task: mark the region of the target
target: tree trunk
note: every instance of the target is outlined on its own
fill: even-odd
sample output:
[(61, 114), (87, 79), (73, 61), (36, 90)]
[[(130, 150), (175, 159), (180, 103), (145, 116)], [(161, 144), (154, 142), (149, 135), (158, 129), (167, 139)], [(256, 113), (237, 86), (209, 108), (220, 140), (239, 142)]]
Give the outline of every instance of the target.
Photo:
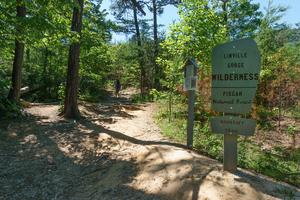
[[(79, 41), (72, 43), (69, 49), (68, 67), (67, 78), (65, 97), (64, 108), (64, 116), (67, 118), (78, 118), (80, 117), (80, 113), (78, 108), (77, 99), (78, 92), (79, 72), (79, 67), (80, 45), (80, 41)], [(82, 24), (82, 20), (83, 8), (84, 0), (77, 0), (75, 1), (79, 4), (73, 8), (73, 13), (71, 31), (78, 32), (76, 33), (81, 34)]]
[(225, 26), (226, 32), (226, 37), (229, 38), (229, 30), (228, 21), (228, 17), (227, 4), (228, 0), (222, 0), (223, 4), (222, 6), (223, 14), (223, 22)]
[(159, 90), (160, 88), (160, 71), (159, 67), (156, 62), (156, 59), (158, 55), (158, 33), (157, 16), (157, 4), (156, 0), (152, 0), (153, 12), (153, 29), (154, 47), (154, 51), (153, 60), (155, 76), (154, 77), (154, 85), (155, 89)]
[(142, 48), (141, 37), (140, 33), (138, 20), (137, 15), (137, 8), (134, 3), (134, 1), (132, 1), (133, 5), (134, 22), (135, 24), (136, 34), (136, 38), (138, 47), (138, 51), (140, 70), (140, 91), (142, 95), (145, 93), (145, 70), (143, 64), (143, 55)]
[(15, 44), (15, 49), (13, 65), (12, 78), (12, 86), (10, 90), (8, 95), (8, 99), (13, 100), (11, 101), (19, 102), (20, 98), (21, 78), (21, 74), (23, 62), (24, 52), (24, 42), (21, 37), (23, 33), (24, 29), (22, 25), (23, 24), (20, 24), (21, 19), (26, 17), (26, 11), (25, 2), (22, 0), (18, 0), (16, 1), (17, 5), (16, 7), (17, 15), (16, 33)]
[(26, 51), (26, 57), (25, 61), (28, 63), (30, 63), (31, 56), (30, 55), (30, 50), (27, 46)]
[(47, 98), (48, 94), (47, 93), (47, 88), (49, 87), (48, 70), (47, 71), (48, 65), (48, 54), (49, 52), (47, 47), (45, 47), (44, 52), (44, 58), (43, 79), (44, 79), (43, 82), (44, 86), (43, 91), (44, 98)]

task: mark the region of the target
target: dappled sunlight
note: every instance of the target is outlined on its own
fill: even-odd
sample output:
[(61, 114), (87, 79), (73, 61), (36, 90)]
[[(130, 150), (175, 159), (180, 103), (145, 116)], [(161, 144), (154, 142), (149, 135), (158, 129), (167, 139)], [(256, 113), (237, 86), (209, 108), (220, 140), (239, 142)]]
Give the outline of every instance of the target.
[(31, 134), (26, 136), (23, 138), (23, 140), (19, 143), (22, 144), (28, 144), (26, 143), (32, 144), (36, 144), (38, 142), (37, 139), (36, 135)]
[(146, 190), (154, 193), (158, 193), (171, 199), (189, 199), (192, 197), (196, 184), (200, 185), (203, 177), (212, 169), (213, 169), (219, 165), (218, 163), (208, 158), (202, 157), (201, 156), (197, 157), (194, 153), (176, 147), (158, 146), (155, 145), (148, 148), (144, 153), (139, 155), (138, 160), (141, 170), (136, 178), (139, 182), (135, 183), (136, 188), (141, 187)]
[[(133, 158), (127, 155), (120, 147), (120, 142), (106, 134), (93, 129), (87, 129), (85, 124), (71, 122), (63, 122), (60, 124), (49, 122), (41, 122), (40, 118), (36, 119), (32, 118), (32, 120), (26, 121), (26, 126), (32, 127), (32, 129), (21, 130), (18, 128), (19, 124), (12, 123), (10, 133), (15, 133), (16, 140), (11, 140), (3, 141), (0, 148), (1, 152), (0, 159), (1, 176), (0, 183), (1, 187), (0, 196), (15, 199), (40, 199), (39, 197), (43, 197), (42, 199), (86, 199), (97, 198), (100, 196), (104, 199), (109, 199), (113, 196), (118, 199), (123, 198), (127, 199), (131, 198), (140, 199), (161, 199), (158, 196), (145, 193), (141, 190), (137, 190), (129, 186), (137, 172), (137, 167)], [(17, 193), (11, 193), (16, 186), (19, 188)], [(97, 126), (99, 130), (102, 130), (101, 126)], [(5, 154), (7, 160), (3, 160)]]
[[(31, 104), (30, 107), (26, 109), (29, 114), (30, 112), (30, 114), (40, 118), (40, 121), (45, 122), (52, 122), (57, 121), (60, 119), (59, 114), (59, 105), (51, 105), (35, 104)], [(44, 109), (39, 109), (42, 107)]]
[[(280, 184), (276, 185), (274, 181), (264, 179), (260, 180), (257, 176), (240, 172), (236, 174), (223, 172), (221, 162), (202, 156), (180, 144), (168, 141), (159, 134), (159, 130), (153, 122), (151, 116), (151, 106), (142, 108), (145, 110), (134, 109), (128, 111), (132, 118), (124, 116), (116, 119), (115, 123), (105, 122), (91, 115), (76, 121), (57, 118), (58, 121), (44, 121), (47, 117), (38, 115), (32, 116), (24, 123), (12, 123), (9, 127), (4, 145), (0, 147), (11, 154), (6, 153), (9, 159), (4, 162), (0, 155), (1, 162), (0, 168), (4, 169), (0, 174), (5, 177), (0, 184), (8, 184), (7, 190), (11, 190), (16, 181), (21, 181), (21, 187), (20, 194), (33, 198), (47, 195), (52, 198), (71, 199), (96, 199), (101, 196), (105, 199), (160, 199), (189, 199), (193, 200), (202, 199), (267, 199), (272, 195), (276, 197), (282, 197), (281, 193), (274, 193), (274, 187), (285, 188)], [(19, 198), (18, 194), (6, 193), (11, 197)], [(7, 162), (11, 163), (9, 168), (5, 167)], [(28, 186), (32, 190), (27, 190)], [(267, 185), (275, 185), (271, 187)]]
[(137, 110), (141, 109), (136, 106), (124, 105), (117, 105), (111, 104), (105, 105), (86, 103), (85, 103), (80, 106), (80, 109), (84, 115), (95, 120), (106, 122), (115, 123), (114, 117), (115, 118), (128, 118), (130, 119), (135, 117), (127, 112), (131, 110), (129, 108), (136, 110)]
[(230, 173), (221, 171), (222, 170), (214, 170), (209, 173), (203, 181), (200, 187), (200, 192), (201, 198), (206, 199), (204, 198), (217, 199), (242, 199), (244, 200), (263, 199), (263, 195), (259, 192), (248, 183), (241, 183), (234, 180), (236, 176)]
[[(298, 4), (290, 1), (282, 1), (287, 6), (261, 0), (85, 0), (59, 1), (25, 0), (8, 1), (1, 0), (0, 8), (0, 200), (203, 200), (253, 200), (300, 199), (300, 51), (300, 25), (287, 7), (298, 10)], [(121, 36), (122, 40), (114, 40)]]

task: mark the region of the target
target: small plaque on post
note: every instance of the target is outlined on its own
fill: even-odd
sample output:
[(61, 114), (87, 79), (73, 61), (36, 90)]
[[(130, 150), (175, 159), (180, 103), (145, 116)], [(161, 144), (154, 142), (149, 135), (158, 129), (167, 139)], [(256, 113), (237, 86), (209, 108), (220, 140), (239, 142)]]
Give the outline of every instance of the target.
[(190, 59), (189, 59), (186, 64), (185, 68), (184, 69), (184, 91), (195, 90), (197, 89), (197, 65), (194, 60)]

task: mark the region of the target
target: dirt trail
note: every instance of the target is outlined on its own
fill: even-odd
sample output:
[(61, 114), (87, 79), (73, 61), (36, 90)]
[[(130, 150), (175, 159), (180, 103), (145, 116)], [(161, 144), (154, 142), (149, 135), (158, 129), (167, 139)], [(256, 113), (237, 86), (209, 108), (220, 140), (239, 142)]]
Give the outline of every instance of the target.
[(300, 190), (283, 183), (276, 182), (268, 178), (240, 169), (235, 175), (222, 171), (222, 165), (216, 161), (186, 149), (182, 145), (171, 142), (161, 136), (159, 129), (153, 120), (152, 116), (156, 109), (153, 104), (133, 105), (125, 98), (121, 99), (113, 99), (112, 103), (90, 104), (82, 104), (80, 108), (85, 118), (79, 121), (65, 120), (57, 116), (59, 107), (54, 105), (36, 105), (26, 110), (33, 116), (24, 121), (12, 122), (7, 125), (7, 129), (1, 130), (0, 155), (0, 199), (110, 199), (142, 199), (176, 199), (183, 200), (210, 199), (214, 200), (239, 199), (245, 200), (264, 199), (300, 199)]
[[(158, 194), (168, 199), (241, 199), (245, 200), (262, 199), (274, 199), (287, 197), (279, 191), (289, 191), (285, 184), (277, 183), (265, 177), (256, 175), (241, 169), (235, 175), (222, 171), (222, 165), (216, 161), (181, 147), (177, 144), (170, 143), (160, 135), (158, 126), (153, 122), (152, 116), (156, 109), (154, 105), (148, 104), (139, 110), (128, 112), (135, 118), (130, 118), (120, 119), (117, 123), (107, 126), (111, 130), (120, 132), (128, 137), (125, 141), (127, 145), (126, 149), (133, 157), (137, 158), (137, 162), (139, 167), (139, 171), (133, 182), (129, 184), (133, 188), (145, 191), (152, 194)], [(296, 195), (300, 198), (299, 189)]]

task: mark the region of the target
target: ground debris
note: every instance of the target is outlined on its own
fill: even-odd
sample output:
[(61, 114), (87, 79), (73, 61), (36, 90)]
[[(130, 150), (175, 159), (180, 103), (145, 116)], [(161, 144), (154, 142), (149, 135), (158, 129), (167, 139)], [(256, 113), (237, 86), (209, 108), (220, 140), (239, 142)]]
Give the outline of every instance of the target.
[[(265, 199), (283, 198), (282, 194), (273, 193), (274, 188), (284, 188), (281, 184), (260, 176), (251, 174), (234, 175), (222, 172), (221, 168), (218, 162), (185, 149), (161, 136), (160, 131), (153, 121), (152, 116), (156, 108), (153, 104), (137, 105), (130, 105), (126, 98), (120, 101), (116, 98), (111, 102), (100, 104), (79, 103), (84, 114), (84, 118), (77, 121), (65, 120), (58, 116), (59, 105), (34, 105), (27, 110), (32, 116), (25, 121), (11, 122), (8, 129), (0, 129), (0, 200), (26, 200), (39, 199), (48, 200), (52, 199), (67, 200), (120, 200), (197, 199), (198, 195), (207, 195), (206, 191), (212, 191), (208, 199), (217, 199), (218, 194), (227, 195), (228, 199), (240, 199), (254, 197)], [(300, 193), (293, 188), (294, 197)], [(102, 119), (113, 119), (114, 123)], [(238, 191), (236, 186), (241, 186)]]

